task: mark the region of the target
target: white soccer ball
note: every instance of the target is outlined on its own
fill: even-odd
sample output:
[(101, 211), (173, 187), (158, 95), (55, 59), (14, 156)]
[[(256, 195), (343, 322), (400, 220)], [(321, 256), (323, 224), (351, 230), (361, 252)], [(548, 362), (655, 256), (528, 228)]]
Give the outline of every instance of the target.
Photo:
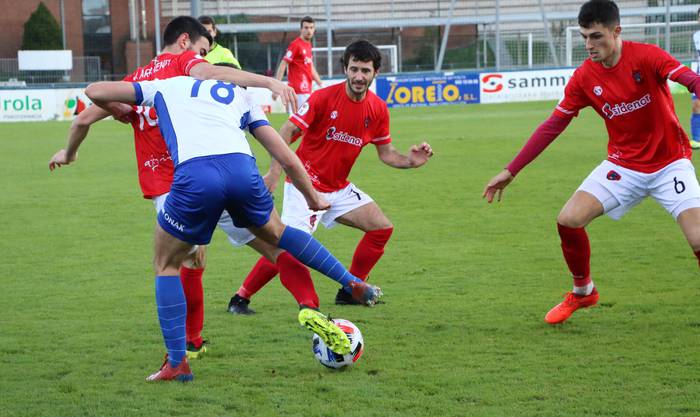
[(342, 319), (333, 319), (333, 322), (345, 332), (350, 340), (351, 346), (351, 353), (343, 355), (333, 352), (320, 338), (317, 334), (314, 334), (312, 340), (312, 350), (317, 360), (326, 367), (335, 369), (353, 365), (361, 356), (364, 350), (364, 342), (363, 337), (359, 329), (350, 321)]

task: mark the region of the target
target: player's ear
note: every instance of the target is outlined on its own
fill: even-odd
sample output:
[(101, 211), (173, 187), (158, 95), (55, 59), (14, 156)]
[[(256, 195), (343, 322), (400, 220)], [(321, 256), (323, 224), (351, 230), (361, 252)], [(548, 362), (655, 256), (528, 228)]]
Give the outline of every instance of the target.
[(616, 37), (620, 36), (622, 29), (620, 25), (617, 25), (614, 30), (613, 32), (615, 37)]
[(183, 49), (188, 49), (188, 47), (187, 42), (190, 41), (190, 37), (188, 33), (183, 33), (178, 37), (177, 42), (178, 46)]

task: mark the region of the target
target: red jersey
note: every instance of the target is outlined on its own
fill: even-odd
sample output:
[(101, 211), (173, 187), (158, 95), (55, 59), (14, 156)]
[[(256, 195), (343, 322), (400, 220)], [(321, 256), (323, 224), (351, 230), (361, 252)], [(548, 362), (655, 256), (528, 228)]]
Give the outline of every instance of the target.
[(690, 70), (666, 52), (655, 45), (624, 41), (620, 61), (611, 69), (588, 59), (576, 70), (566, 87), (564, 97), (555, 110), (554, 114), (566, 118), (576, 116), (580, 109), (590, 105), (604, 119), (609, 136), (607, 160), (630, 169), (644, 173), (652, 173), (681, 158), (690, 158), (691, 150), (688, 139), (675, 113), (673, 100), (666, 79), (673, 80), (682, 73)]
[(304, 40), (300, 37), (298, 37), (290, 43), (283, 59), (288, 65), (287, 73), (289, 86), (293, 88), (297, 94), (310, 94), (312, 91), (312, 44)]
[(301, 129), (304, 133), (302, 141), (296, 153), (301, 160), (315, 188), (322, 192), (333, 192), (343, 188), (349, 184), (347, 178), (353, 165), (364, 146), (370, 143), (377, 145), (387, 144), (391, 142), (389, 130), (389, 115), (386, 103), (369, 90), (361, 102), (353, 102), (346, 93), (346, 83), (344, 82), (315, 91), (310, 97), (289, 120)]
[[(134, 132), (135, 148), (139, 181), (144, 198), (151, 198), (169, 192), (173, 178), (174, 166), (158, 126), (156, 113), (154, 108), (143, 106), (134, 106), (137, 117), (132, 120), (132, 125)], [(135, 82), (147, 80), (162, 79), (188, 75), (191, 68), (195, 65), (206, 61), (193, 51), (187, 51), (178, 55), (167, 53), (162, 54), (156, 57), (147, 65), (139, 68), (130, 75), (123, 80)]]

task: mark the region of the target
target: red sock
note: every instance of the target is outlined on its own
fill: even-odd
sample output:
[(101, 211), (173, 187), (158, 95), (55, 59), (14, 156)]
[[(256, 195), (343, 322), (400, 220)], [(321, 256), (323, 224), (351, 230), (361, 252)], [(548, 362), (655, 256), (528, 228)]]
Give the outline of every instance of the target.
[(276, 265), (272, 263), (264, 257), (261, 257), (250, 272), (237, 292), (238, 295), (244, 298), (249, 299), (277, 275), (279, 271)]
[(180, 269), (180, 276), (186, 299), (187, 306), (186, 329), (186, 341), (193, 344), (198, 347), (202, 344), (201, 332), (203, 328), (204, 313), (202, 276), (205, 268), (192, 269), (182, 266)]
[(287, 252), (284, 252), (277, 257), (277, 265), (280, 272), (280, 281), (283, 285), (294, 297), (298, 304), (313, 308), (319, 308), (319, 300), (315, 290), (309, 269), (303, 264)]
[(700, 264), (700, 251), (695, 251), (697, 252), (694, 252), (696, 257), (698, 258), (699, 266)]
[(584, 228), (571, 228), (557, 223), (558, 230), (561, 240), (562, 251), (567, 264), (574, 278), (575, 286), (577, 281), (584, 286), (590, 282), (590, 243), (586, 232)]
[(366, 280), (370, 272), (384, 253), (384, 248), (386, 244), (391, 236), (393, 231), (393, 227), (390, 228), (370, 231), (366, 232), (364, 236), (360, 241), (355, 251), (349, 272), (362, 280)]

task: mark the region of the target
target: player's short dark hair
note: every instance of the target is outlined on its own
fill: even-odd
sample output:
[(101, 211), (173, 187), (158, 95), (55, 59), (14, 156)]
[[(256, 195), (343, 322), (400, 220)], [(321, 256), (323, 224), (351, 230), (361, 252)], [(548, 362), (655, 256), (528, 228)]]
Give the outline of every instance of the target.
[(197, 42), (202, 36), (209, 40), (210, 46), (213, 42), (212, 37), (198, 20), (190, 16), (178, 16), (168, 23), (163, 34), (163, 42), (165, 46), (171, 45), (176, 42), (178, 37), (185, 33), (189, 35), (191, 42)]
[(300, 22), (300, 28), (302, 28), (304, 24), (304, 23), (308, 23), (315, 24), (315, 23), (314, 19), (310, 16), (307, 15), (302, 18)]
[(215, 29), (216, 27), (216, 23), (214, 19), (210, 16), (206, 15), (201, 15), (203, 16), (198, 17), (198, 21), (202, 24), (204, 25), (205, 24), (212, 25)]
[(347, 69), (349, 62), (352, 58), (362, 62), (367, 62), (372, 61), (375, 72), (380, 68), (382, 59), (381, 54), (378, 48), (366, 40), (357, 40), (347, 46), (341, 59), (341, 63), (344, 69)]
[(612, 0), (590, 0), (581, 6), (578, 16), (578, 25), (584, 28), (588, 28), (597, 23), (609, 28), (610, 28), (620, 25), (620, 16), (618, 6)]

